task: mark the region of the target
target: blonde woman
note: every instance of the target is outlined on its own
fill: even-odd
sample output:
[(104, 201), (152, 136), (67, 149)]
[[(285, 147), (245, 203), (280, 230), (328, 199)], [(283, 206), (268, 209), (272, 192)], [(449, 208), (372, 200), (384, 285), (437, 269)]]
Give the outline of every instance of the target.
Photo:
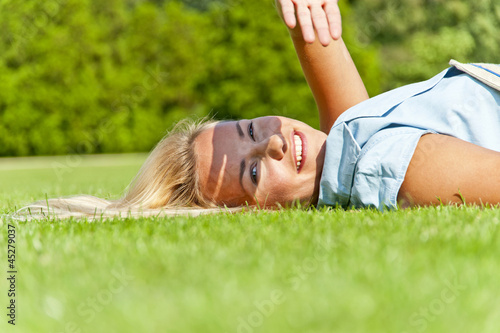
[(316, 0), (278, 0), (278, 10), (289, 29), (298, 57), (317, 104), (321, 130), (316, 130), (299, 121), (282, 117), (265, 117), (247, 120), (200, 123), (181, 123), (157, 145), (141, 169), (124, 198), (115, 202), (84, 196), (51, 200), (30, 205), (22, 211), (47, 213), (47, 207), (59, 216), (95, 216), (125, 214), (140, 215), (189, 213), (193, 214), (216, 211), (221, 207), (257, 206), (266, 208), (289, 205), (295, 201), (321, 206), (394, 208), (405, 206), (463, 203), (500, 204), (500, 78), (498, 66), (485, 64), (468, 65), (452, 62), (453, 66), (427, 81), (403, 87), (370, 99), (341, 36), (340, 12), (336, 1)]

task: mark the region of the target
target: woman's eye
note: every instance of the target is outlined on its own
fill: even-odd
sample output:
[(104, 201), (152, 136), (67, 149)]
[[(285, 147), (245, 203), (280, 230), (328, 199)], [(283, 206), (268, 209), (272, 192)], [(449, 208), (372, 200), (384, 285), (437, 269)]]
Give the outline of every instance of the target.
[(257, 184), (257, 165), (255, 164), (253, 164), (250, 169), (250, 176), (252, 181), (256, 186)]
[(253, 122), (250, 122), (249, 126), (248, 127), (248, 133), (250, 137), (251, 137), (254, 142), (255, 140), (253, 130)]

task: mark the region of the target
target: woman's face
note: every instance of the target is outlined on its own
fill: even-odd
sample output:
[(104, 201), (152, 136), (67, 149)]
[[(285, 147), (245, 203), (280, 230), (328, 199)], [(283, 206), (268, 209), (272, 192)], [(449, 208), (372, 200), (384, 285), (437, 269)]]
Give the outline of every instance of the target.
[(324, 159), (326, 134), (299, 121), (287, 118), (270, 116), (247, 120), (223, 122), (203, 131), (195, 140), (195, 150), (201, 190), (205, 196), (220, 205), (237, 206), (246, 204), (253, 205), (258, 203), (261, 207), (265, 206), (286, 205), (296, 200), (306, 203), (316, 203), (318, 197), (319, 185)]

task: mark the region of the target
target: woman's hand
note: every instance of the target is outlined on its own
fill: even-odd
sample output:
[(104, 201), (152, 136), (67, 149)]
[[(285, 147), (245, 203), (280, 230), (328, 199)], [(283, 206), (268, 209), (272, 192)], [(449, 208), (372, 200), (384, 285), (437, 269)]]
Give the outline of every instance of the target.
[(291, 29), (295, 28), (298, 20), (304, 40), (308, 43), (313, 43), (315, 39), (314, 29), (316, 30), (319, 40), (322, 45), (326, 46), (330, 43), (331, 39), (338, 40), (341, 36), (341, 17), (338, 5), (338, 0), (276, 0), (279, 12), (281, 6), (281, 11), (282, 17), (286, 25)]

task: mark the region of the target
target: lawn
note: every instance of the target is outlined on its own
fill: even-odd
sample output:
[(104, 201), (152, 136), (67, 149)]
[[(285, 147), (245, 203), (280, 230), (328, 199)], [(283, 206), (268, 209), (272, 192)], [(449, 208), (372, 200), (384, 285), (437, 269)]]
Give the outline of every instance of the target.
[[(469, 208), (438, 207), (383, 213), (370, 210), (352, 211), (332, 210), (328, 211), (296, 210), (216, 215), (212, 216), (113, 220), (89, 222), (76, 220), (15, 222), (2, 219), (0, 245), (4, 278), (0, 279), (1, 332), (239, 332), (497, 332), (500, 322), (500, 263), (500, 210)], [(0, 213), (8, 213), (30, 201), (63, 195), (87, 193), (109, 198), (118, 198), (143, 161), (145, 155), (117, 155), (111, 156), (10, 159), (0, 159)], [(7, 324), (8, 288), (7, 245), (8, 223), (16, 229), (16, 327)]]

